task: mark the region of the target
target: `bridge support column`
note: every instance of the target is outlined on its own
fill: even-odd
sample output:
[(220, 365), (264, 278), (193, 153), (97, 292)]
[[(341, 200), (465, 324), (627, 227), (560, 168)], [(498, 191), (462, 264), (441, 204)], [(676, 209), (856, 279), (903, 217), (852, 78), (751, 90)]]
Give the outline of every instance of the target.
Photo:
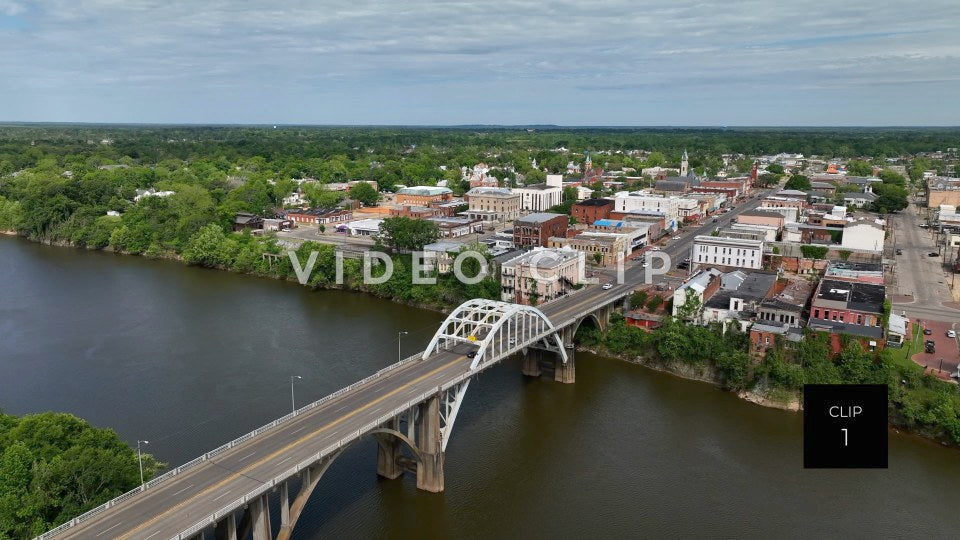
[(280, 491), (280, 499), (281, 521), (281, 528), (290, 528), (290, 517), (289, 494), (289, 481), (285, 481), (281, 484)]
[(272, 535), (269, 511), (269, 494), (265, 493), (253, 500), (250, 504), (251, 519), (253, 531), (253, 540), (272, 540)]
[(526, 376), (535, 377), (541, 377), (541, 369), (539, 363), (539, 356), (537, 352), (530, 350), (522, 357), (522, 374)]
[(214, 533), (216, 540), (237, 540), (237, 526), (234, 512), (232, 512), (219, 521), (215, 526)]
[(574, 349), (569, 349), (566, 351), (567, 355), (567, 362), (563, 362), (562, 357), (558, 354), (556, 355), (555, 362), (555, 381), (562, 383), (575, 383), (575, 358)]
[(418, 439), (417, 444), (422, 458), (417, 467), (417, 487), (422, 490), (436, 493), (444, 490), (444, 455), (442, 450), (440, 416), (440, 396), (433, 396), (420, 406), (420, 414), (417, 422)]
[[(377, 474), (388, 479), (395, 479), (402, 475), (403, 471), (399, 464), (399, 459), (402, 455), (401, 450), (401, 442), (397, 437), (385, 436), (378, 434), (377, 437), (378, 447), (377, 462)], [(399, 419), (395, 418), (386, 423), (385, 427), (398, 431), (400, 430)]]

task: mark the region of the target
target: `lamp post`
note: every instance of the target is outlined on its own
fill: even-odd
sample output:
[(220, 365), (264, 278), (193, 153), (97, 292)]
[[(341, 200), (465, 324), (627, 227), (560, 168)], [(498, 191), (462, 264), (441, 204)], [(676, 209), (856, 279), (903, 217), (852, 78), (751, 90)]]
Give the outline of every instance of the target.
[(402, 359), (401, 346), (401, 337), (402, 335), (406, 335), (409, 333), (406, 331), (399, 331), (398, 334), (398, 362)]
[(292, 411), (296, 411), (295, 402), (294, 385), (294, 381), (302, 379), (302, 377), (298, 375), (290, 376), (291, 399)]
[(142, 486), (144, 483), (143, 468), (142, 461), (141, 444), (146, 445), (150, 442), (146, 440), (137, 440), (137, 447), (139, 468), (141, 483)]

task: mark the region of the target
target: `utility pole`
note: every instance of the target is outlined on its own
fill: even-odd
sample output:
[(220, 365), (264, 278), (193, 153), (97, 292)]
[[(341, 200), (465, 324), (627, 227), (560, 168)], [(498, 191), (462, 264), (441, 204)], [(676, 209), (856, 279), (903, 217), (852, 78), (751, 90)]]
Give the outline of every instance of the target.
[(397, 341), (398, 339), (398, 363), (401, 359), (402, 361), (401, 344), (401, 337), (402, 335), (406, 335), (409, 333), (406, 331), (399, 331)]

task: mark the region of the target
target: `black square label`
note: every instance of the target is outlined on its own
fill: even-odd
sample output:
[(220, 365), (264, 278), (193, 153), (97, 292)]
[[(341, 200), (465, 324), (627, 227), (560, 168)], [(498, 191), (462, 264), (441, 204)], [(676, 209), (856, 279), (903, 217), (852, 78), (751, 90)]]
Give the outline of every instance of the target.
[(884, 468), (888, 467), (887, 395), (888, 389), (886, 385), (814, 385), (804, 385), (804, 468)]

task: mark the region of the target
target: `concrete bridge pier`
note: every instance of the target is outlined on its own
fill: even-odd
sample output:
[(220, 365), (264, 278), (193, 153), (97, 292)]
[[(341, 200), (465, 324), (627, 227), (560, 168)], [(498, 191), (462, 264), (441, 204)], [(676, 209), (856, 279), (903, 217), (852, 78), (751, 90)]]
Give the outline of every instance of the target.
[(417, 444), (421, 458), (417, 465), (417, 487), (422, 490), (435, 493), (444, 491), (444, 454), (442, 449), (440, 411), (440, 395), (435, 395), (420, 405), (420, 413), (417, 422)]
[(253, 540), (272, 540), (272, 536), (269, 509), (269, 493), (264, 493), (252, 501), (249, 506), (251, 514), (251, 520), (253, 532)]
[(539, 361), (539, 356), (538, 351), (531, 350), (526, 352), (522, 358), (522, 365), (521, 370), (523, 375), (533, 377), (540, 377), (542, 373)]
[(237, 526), (235, 514), (236, 513), (232, 512), (215, 524), (214, 534), (215, 540), (237, 540)]
[[(396, 437), (390, 436), (377, 435), (378, 440), (377, 467), (377, 474), (382, 477), (389, 479), (395, 479), (402, 475), (403, 471), (400, 464), (401, 452), (401, 440)], [(385, 428), (400, 432), (400, 425), (399, 418), (395, 418), (385, 424)]]

